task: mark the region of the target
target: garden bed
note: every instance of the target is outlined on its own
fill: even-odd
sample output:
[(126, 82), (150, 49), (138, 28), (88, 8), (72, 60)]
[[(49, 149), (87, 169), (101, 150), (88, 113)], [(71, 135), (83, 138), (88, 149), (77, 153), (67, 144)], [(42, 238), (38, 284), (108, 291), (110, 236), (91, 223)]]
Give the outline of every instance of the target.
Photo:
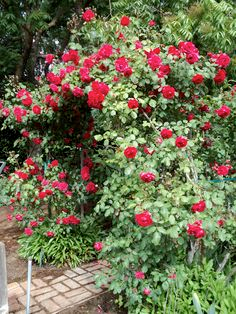
[[(7, 221), (6, 217), (8, 212), (6, 208), (0, 208), (0, 241), (4, 243), (6, 248), (7, 265), (7, 269), (8, 283), (25, 281), (27, 277), (27, 261), (19, 257), (18, 252), (19, 245), (17, 241), (22, 232), (19, 228), (15, 223), (11, 221)], [(51, 275), (56, 276), (60, 276), (64, 270), (68, 269), (68, 267), (64, 267), (59, 269), (53, 266), (48, 266), (40, 267), (36, 265), (33, 265), (32, 276), (34, 277), (32, 278)]]

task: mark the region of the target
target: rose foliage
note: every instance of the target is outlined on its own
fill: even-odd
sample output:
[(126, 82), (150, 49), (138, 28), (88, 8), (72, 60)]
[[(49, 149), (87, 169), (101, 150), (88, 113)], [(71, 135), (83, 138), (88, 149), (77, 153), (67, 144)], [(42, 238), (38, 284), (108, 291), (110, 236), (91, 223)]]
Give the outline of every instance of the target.
[[(235, 161), (235, 87), (227, 81), (227, 68), (231, 59), (223, 52), (212, 52), (204, 57), (192, 42), (180, 42), (177, 47), (160, 45), (156, 29), (148, 25), (140, 30), (140, 22), (134, 18), (123, 17), (120, 22), (115, 19), (103, 24), (111, 39), (108, 43), (108, 36), (99, 37), (98, 22), (93, 18), (83, 27), (81, 38), (89, 38), (94, 45), (94, 31), (101, 44), (88, 55), (86, 49), (75, 43), (71, 45), (72, 49), (53, 61), (51, 70), (41, 82), (38, 90), (30, 91), (25, 88), (18, 90), (16, 97), (8, 96), (3, 102), (1, 113), (5, 118), (4, 126), (19, 129), (23, 135), (18, 144), (40, 150), (41, 158), (26, 162), (9, 177), (10, 191), (14, 194), (12, 204), (19, 204), (14, 211), (13, 216), (20, 214), (27, 228), (32, 220), (37, 220), (51, 201), (53, 214), (57, 217), (63, 208), (67, 208), (68, 214), (76, 213), (82, 224), (84, 204), (92, 199), (96, 204), (96, 215), (110, 220), (112, 227), (106, 240), (100, 243), (98, 238), (95, 247), (101, 257), (107, 259), (111, 266), (109, 275), (114, 275), (109, 289), (125, 296), (130, 313), (140, 313), (142, 306), (150, 307), (154, 304), (161, 311), (161, 306), (158, 302), (160, 296), (168, 290), (180, 267), (190, 267), (194, 263), (201, 263), (201, 259), (213, 260), (216, 268), (224, 258), (226, 252), (233, 253), (236, 235), (234, 226), (236, 214), (235, 189)], [(104, 284), (106, 277), (101, 276), (99, 282)]]

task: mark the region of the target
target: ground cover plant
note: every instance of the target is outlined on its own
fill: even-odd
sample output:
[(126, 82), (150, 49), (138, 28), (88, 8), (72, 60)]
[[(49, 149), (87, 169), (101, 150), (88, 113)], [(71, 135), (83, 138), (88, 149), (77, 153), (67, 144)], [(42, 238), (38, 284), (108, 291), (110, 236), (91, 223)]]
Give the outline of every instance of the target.
[[(192, 41), (180, 41), (177, 46), (160, 44), (160, 35), (155, 28), (155, 22), (151, 21), (145, 26), (137, 19), (124, 16), (120, 19), (113, 18), (108, 21), (97, 20), (93, 11), (88, 9), (83, 14), (85, 25), (81, 31), (74, 34), (74, 41), (61, 58), (55, 55), (47, 55), (46, 60), (52, 67), (45, 78), (40, 78), (39, 88), (31, 90), (25, 86), (16, 87), (16, 93), (9, 91), (1, 105), (1, 113), (5, 118), (4, 127), (18, 130), (22, 135), (16, 144), (26, 148), (30, 157), (10, 174), (8, 184), (12, 213), (8, 218), (18, 220), (24, 227), (25, 236), (21, 240), (23, 255), (31, 254), (35, 241), (47, 241), (48, 254), (54, 254), (56, 240), (66, 246), (67, 238), (73, 248), (83, 246), (77, 243), (78, 239), (86, 239), (86, 228), (83, 229), (90, 208), (95, 206), (95, 218), (102, 221), (110, 233), (103, 242), (98, 235), (89, 237), (90, 246), (111, 264), (110, 274), (113, 278), (110, 289), (121, 297), (119, 302), (126, 305), (130, 313), (166, 313), (167, 308), (182, 311), (194, 311), (191, 292), (196, 292), (203, 301), (203, 308), (206, 312), (213, 303), (224, 314), (224, 304), (217, 301), (222, 290), (231, 291), (226, 282), (234, 279), (221, 273), (223, 269), (231, 272), (229, 265), (233, 265), (235, 260), (235, 155), (235, 86), (227, 81), (227, 69), (231, 59), (226, 53), (219, 51), (202, 55)], [(215, 279), (223, 287), (218, 294), (206, 294), (205, 290)], [(209, 275), (209, 280), (195, 276), (200, 270)], [(107, 282), (105, 276), (101, 276), (97, 281), (101, 284)], [(40, 248), (36, 253), (35, 259), (39, 261)], [(177, 295), (185, 295), (185, 304)], [(200, 284), (204, 279), (207, 283), (203, 289)], [(64, 262), (58, 254), (59, 264)], [(91, 45), (83, 46), (90, 39)], [(232, 305), (228, 311), (234, 311)]]

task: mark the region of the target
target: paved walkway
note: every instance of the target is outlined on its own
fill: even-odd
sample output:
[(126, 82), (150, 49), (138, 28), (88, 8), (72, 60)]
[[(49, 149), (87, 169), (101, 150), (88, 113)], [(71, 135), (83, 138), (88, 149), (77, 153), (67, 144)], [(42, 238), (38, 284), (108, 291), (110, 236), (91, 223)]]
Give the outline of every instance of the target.
[[(94, 280), (94, 275), (102, 271), (108, 270), (106, 262), (96, 261), (71, 270), (67, 270), (59, 277), (48, 276), (46, 277), (33, 279), (31, 286), (31, 304), (30, 313), (35, 314), (49, 314), (59, 313), (68, 308), (84, 302), (104, 292), (106, 288), (100, 289), (102, 288), (97, 289)], [(25, 314), (27, 282), (18, 283), (14, 282), (8, 285), (9, 309), (9, 313), (21, 314)]]

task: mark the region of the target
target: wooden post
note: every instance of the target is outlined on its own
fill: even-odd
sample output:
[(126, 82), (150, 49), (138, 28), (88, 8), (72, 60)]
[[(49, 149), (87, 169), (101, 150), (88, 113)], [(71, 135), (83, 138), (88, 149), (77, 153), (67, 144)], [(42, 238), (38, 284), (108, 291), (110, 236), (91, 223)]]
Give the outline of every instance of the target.
[(7, 278), (6, 259), (5, 246), (1, 241), (0, 243), (0, 314), (7, 314), (8, 312), (8, 302), (7, 283)]

